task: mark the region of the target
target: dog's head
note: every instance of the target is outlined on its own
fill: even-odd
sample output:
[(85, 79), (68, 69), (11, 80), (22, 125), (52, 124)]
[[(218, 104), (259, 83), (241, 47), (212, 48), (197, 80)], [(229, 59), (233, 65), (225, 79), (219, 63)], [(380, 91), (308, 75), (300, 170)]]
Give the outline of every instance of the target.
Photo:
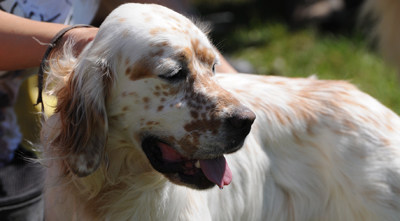
[[(215, 77), (215, 67), (218, 63), (218, 54), (204, 33), (189, 20), (177, 13), (161, 6), (136, 4), (125, 4), (112, 12), (101, 26), (95, 39), (80, 56), (74, 68), (56, 92), (59, 100), (57, 111), (61, 122), (59, 134), (54, 140), (54, 144), (60, 147), (66, 157), (65, 161), (70, 171), (81, 177), (89, 175), (97, 169), (100, 164), (109, 133), (117, 134), (126, 143), (132, 144), (132, 148), (138, 148), (148, 160), (153, 168), (175, 183), (201, 189), (212, 187), (216, 184), (222, 187), (231, 182), (231, 173), (223, 155), (234, 152), (241, 148), (255, 118), (254, 113), (240, 103), (234, 96), (219, 85)], [(113, 143), (109, 143), (107, 148), (112, 148)]]

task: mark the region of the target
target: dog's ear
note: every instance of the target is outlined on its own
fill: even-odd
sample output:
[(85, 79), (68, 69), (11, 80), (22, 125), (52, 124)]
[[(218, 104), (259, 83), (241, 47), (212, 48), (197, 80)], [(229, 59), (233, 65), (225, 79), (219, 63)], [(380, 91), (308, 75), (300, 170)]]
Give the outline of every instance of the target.
[(109, 69), (102, 65), (96, 65), (88, 61), (79, 63), (63, 84), (65, 85), (57, 91), (58, 104), (56, 110), (60, 117), (61, 125), (58, 136), (55, 138), (54, 143), (59, 149), (61, 156), (64, 157), (64, 162), (71, 172), (80, 177), (84, 177), (93, 173), (101, 164), (107, 140), (108, 125), (106, 109), (106, 102), (111, 79)]

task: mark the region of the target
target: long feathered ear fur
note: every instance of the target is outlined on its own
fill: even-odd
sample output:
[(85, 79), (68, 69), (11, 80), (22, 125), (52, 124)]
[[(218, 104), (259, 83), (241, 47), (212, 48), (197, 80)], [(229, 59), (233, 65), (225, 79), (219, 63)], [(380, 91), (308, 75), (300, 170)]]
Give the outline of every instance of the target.
[(50, 70), (47, 84), (55, 84), (52, 93), (56, 95), (58, 99), (55, 116), (59, 118), (57, 124), (57, 128), (51, 128), (58, 131), (50, 137), (55, 137), (49, 142), (45, 142), (50, 144), (51, 151), (56, 151), (63, 161), (68, 170), (79, 177), (85, 177), (97, 170), (101, 163), (107, 141), (108, 123), (106, 109), (106, 102), (111, 79), (109, 69), (104, 63), (98, 62), (94, 62), (82, 56), (78, 59), (74, 58), (73, 53), (71, 53), (71, 45), (64, 47), (64, 55), (57, 58), (50, 62)]

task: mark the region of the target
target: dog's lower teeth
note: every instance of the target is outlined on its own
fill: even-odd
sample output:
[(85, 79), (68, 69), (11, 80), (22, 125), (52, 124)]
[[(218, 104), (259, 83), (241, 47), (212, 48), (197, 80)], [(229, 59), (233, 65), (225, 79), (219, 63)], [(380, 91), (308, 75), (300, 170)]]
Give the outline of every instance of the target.
[(200, 168), (200, 164), (199, 160), (197, 160), (194, 165), (195, 165), (196, 168)]

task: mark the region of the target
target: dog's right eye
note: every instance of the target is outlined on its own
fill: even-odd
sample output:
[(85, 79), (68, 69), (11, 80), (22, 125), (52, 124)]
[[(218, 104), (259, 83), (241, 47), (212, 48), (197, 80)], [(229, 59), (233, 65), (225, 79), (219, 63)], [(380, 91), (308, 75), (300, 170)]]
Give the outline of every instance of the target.
[(162, 79), (173, 82), (185, 79), (187, 75), (187, 71), (185, 71), (185, 70), (181, 68), (176, 70), (171, 73), (164, 75), (162, 75), (158, 76)]

